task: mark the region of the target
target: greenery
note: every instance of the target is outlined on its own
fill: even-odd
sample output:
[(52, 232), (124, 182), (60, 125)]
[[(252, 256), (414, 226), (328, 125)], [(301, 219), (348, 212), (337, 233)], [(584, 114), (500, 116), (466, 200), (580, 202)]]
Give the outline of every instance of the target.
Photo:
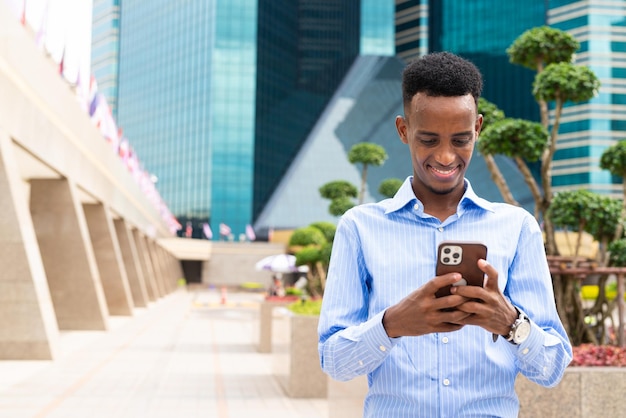
[(351, 198), (349, 197), (356, 198), (358, 195), (358, 191), (356, 187), (350, 183), (344, 180), (337, 180), (325, 184), (319, 188), (320, 195), (324, 198), (331, 200), (346, 197)]
[(321, 222), (315, 222), (309, 225), (312, 226), (310, 227), (316, 228), (322, 232), (326, 240), (326, 242), (331, 242), (334, 240), (334, 236), (336, 231), (336, 227), (333, 223), (329, 222), (325, 222), (323, 221)]
[(518, 37), (506, 51), (510, 58), (510, 62), (525, 67), (534, 71), (541, 71), (543, 66), (554, 62), (567, 62), (571, 61), (573, 55), (580, 47), (579, 42), (569, 33), (553, 28), (546, 26), (542, 26), (529, 29)]
[(285, 288), (285, 295), (290, 296), (302, 296), (305, 294), (304, 293), (301, 289), (291, 286), (289, 286)]
[(358, 163), (362, 165), (361, 178), (361, 185), (358, 200), (359, 204), (363, 204), (368, 166), (372, 165), (375, 166), (382, 166), (388, 157), (386, 151), (382, 146), (368, 142), (362, 142), (354, 145), (350, 150), (348, 154), (348, 159), (353, 165)]
[(319, 228), (312, 226), (309, 226), (296, 229), (291, 236), (289, 242), (289, 246), (304, 246), (315, 245), (320, 246), (327, 242), (327, 240), (324, 234)]
[(312, 299), (314, 300), (306, 299), (302, 299), (302, 300), (294, 302), (288, 305), (287, 304), (287, 309), (296, 314), (301, 315), (310, 315), (312, 316), (320, 314), (322, 301), (321, 299)]
[(356, 205), (353, 202), (350, 198), (344, 196), (344, 197), (335, 198), (331, 202), (329, 206), (329, 213), (334, 216), (340, 216), (350, 209)]
[(381, 195), (388, 198), (392, 198), (397, 192), (402, 185), (403, 184), (403, 180), (396, 178), (391, 178), (382, 181), (380, 185), (378, 190)]
[(293, 250), (296, 257), (296, 265), (304, 265), (308, 266), (306, 291), (309, 295), (319, 297), (323, 295), (333, 241), (336, 229), (335, 225), (329, 222), (315, 222), (308, 226), (296, 229), (290, 238), (289, 245)]
[(382, 146), (368, 142), (362, 142), (354, 145), (348, 152), (348, 160), (353, 164), (362, 164), (361, 177), (361, 184), (360, 191), (352, 184), (344, 180), (338, 180), (332, 181), (321, 186), (319, 190), (320, 194), (323, 198), (331, 200), (329, 207), (329, 213), (334, 216), (340, 216), (355, 205), (352, 199), (358, 197), (358, 204), (362, 204), (364, 198), (368, 167), (371, 165), (376, 166), (382, 165), (388, 157), (386, 151)]
[[(485, 125), (478, 142), (478, 148), (485, 158), (489, 170), (505, 201), (517, 205), (493, 157), (498, 154), (504, 155), (514, 160), (532, 194), (535, 205), (535, 217), (543, 224), (547, 256), (558, 256), (559, 252), (556, 243), (555, 222), (561, 226), (579, 231), (592, 231), (592, 235), (606, 237), (607, 225), (616, 225), (613, 211), (614, 205), (613, 201), (592, 198), (586, 195), (579, 195), (583, 200), (576, 200), (576, 196), (561, 195), (556, 207), (552, 207), (556, 197), (552, 188), (552, 166), (558, 138), (561, 116), (565, 102), (577, 103), (589, 101), (598, 94), (601, 83), (590, 68), (574, 64), (573, 58), (580, 45), (571, 34), (549, 26), (541, 26), (522, 33), (507, 50), (510, 62), (536, 71), (532, 92), (539, 106), (541, 119), (540, 123), (515, 119), (501, 118), (501, 114), (489, 104), (479, 103), (479, 111), (486, 111)], [(579, 286), (575, 285), (578, 279), (562, 274), (552, 276), (557, 309), (574, 346), (587, 341), (597, 342), (597, 336), (584, 323), (588, 313), (582, 306)], [(540, 175), (537, 181), (526, 163), (533, 161), (540, 162)], [(606, 224), (602, 225), (595, 219), (601, 219)], [(592, 212), (593, 216), (589, 217), (583, 214)]]

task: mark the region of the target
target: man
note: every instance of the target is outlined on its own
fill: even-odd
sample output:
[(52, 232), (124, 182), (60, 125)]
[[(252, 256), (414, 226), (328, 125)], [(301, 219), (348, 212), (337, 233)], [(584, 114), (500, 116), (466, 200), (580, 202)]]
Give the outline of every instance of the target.
[[(482, 75), (472, 63), (450, 53), (433, 53), (414, 61), (405, 68), (402, 82), (404, 115), (396, 117), (396, 126), (400, 139), (409, 147), (414, 173), (407, 179), (394, 197), (375, 204), (358, 205), (343, 216), (337, 228), (319, 325), (319, 352), (323, 370), (335, 379), (344, 381), (367, 373), (369, 389), (364, 406), (364, 417), (516, 417), (520, 408), (513, 384), (519, 372), (540, 385), (550, 387), (558, 383), (571, 359), (571, 346), (557, 313), (540, 229), (534, 218), (524, 209), (501, 203), (492, 203), (478, 197), (464, 177), (482, 126), (482, 116), (477, 111), (477, 102), (482, 89)], [(487, 259), (476, 263), (485, 275), (484, 286), (453, 286), (449, 296), (435, 297), (437, 290), (462, 280), (461, 274), (454, 272), (435, 277), (437, 245), (445, 240), (480, 241), (488, 247)]]

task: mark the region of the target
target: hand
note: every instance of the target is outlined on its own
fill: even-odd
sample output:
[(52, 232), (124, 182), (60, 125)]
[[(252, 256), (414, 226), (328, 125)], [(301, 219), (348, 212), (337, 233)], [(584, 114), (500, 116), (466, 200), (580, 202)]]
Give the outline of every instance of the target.
[(471, 314), (454, 308), (468, 302), (468, 298), (461, 295), (452, 295), (438, 298), (434, 295), (440, 288), (455, 283), (461, 279), (461, 275), (457, 273), (450, 273), (435, 277), (418, 289), (411, 293), (395, 305), (388, 308), (383, 316), (383, 325), (389, 337), (410, 336), (417, 336), (437, 332), (449, 332), (461, 329), (467, 319)]
[(451, 294), (465, 297), (467, 301), (457, 306), (457, 309), (468, 314), (458, 322), (454, 322), (459, 325), (477, 325), (492, 333), (500, 335), (507, 335), (510, 331), (511, 327), (518, 315), (514, 306), (507, 300), (499, 289), (498, 284), (498, 271), (486, 261), (482, 259), (478, 261), (478, 266), (487, 276), (483, 287), (473, 286), (462, 286), (452, 287)]

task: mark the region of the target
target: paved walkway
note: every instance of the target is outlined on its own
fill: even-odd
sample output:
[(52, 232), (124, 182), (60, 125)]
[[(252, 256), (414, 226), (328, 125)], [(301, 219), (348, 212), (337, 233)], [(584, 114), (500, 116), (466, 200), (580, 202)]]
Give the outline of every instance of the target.
[(263, 295), (250, 293), (229, 293), (224, 305), (218, 291), (206, 289), (178, 291), (142, 309), (136, 309), (134, 317), (112, 317), (109, 332), (61, 332), (61, 354), (53, 361), (0, 361), (0, 417), (5, 418), (101, 418), (170, 418), (214, 417), (219, 418), (257, 417), (286, 418), (328, 418), (328, 407), (326, 399), (295, 399), (286, 397), (273, 372), (272, 355), (257, 353), (259, 304)]

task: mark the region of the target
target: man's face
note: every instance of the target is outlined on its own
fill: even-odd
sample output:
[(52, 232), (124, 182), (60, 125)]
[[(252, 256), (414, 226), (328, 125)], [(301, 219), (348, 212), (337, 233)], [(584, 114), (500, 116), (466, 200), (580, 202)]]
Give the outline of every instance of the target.
[(423, 198), (425, 194), (446, 195), (464, 188), (463, 180), (473, 152), (474, 146), (482, 125), (482, 115), (477, 115), (475, 102), (471, 95), (452, 97), (433, 97), (420, 92), (414, 96), (404, 118), (399, 116), (396, 119), (396, 126), (401, 140), (409, 146), (414, 172), (413, 187), (418, 197)]

